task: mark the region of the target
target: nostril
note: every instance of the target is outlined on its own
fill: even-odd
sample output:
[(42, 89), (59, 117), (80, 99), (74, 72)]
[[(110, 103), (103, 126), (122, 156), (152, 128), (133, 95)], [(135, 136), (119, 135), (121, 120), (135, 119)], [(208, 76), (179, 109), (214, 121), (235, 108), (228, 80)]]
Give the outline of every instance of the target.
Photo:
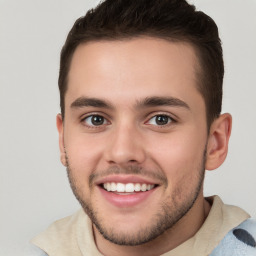
[(131, 164), (141, 164), (145, 159), (145, 153), (143, 147), (132, 143), (125, 142), (121, 143), (122, 141), (117, 143), (114, 143), (114, 142), (105, 148), (105, 160), (110, 164), (114, 164), (121, 165), (126, 164), (124, 165)]

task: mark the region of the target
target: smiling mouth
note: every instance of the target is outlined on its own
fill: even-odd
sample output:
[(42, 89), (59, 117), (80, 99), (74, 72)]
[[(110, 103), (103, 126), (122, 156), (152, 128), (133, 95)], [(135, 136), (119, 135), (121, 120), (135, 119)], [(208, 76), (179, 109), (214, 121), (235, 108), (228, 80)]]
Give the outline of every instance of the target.
[(138, 183), (124, 183), (106, 182), (108, 183), (103, 183), (99, 185), (105, 190), (109, 192), (125, 194), (135, 193), (142, 192), (150, 191), (151, 190), (158, 186), (159, 185), (154, 184)]

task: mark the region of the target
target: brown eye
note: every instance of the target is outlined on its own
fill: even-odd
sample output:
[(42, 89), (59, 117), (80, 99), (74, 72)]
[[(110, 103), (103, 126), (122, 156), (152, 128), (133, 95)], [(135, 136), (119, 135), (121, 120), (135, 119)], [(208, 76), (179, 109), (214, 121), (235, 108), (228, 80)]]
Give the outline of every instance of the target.
[(169, 123), (170, 118), (166, 116), (162, 115), (158, 115), (160, 116), (156, 116), (156, 124), (159, 125), (165, 125)]
[(172, 122), (173, 120), (170, 116), (164, 115), (157, 115), (153, 117), (148, 121), (148, 124), (159, 126), (163, 126), (168, 124)]
[(86, 123), (86, 125), (91, 126), (99, 126), (103, 125), (107, 123), (106, 119), (102, 116), (98, 115), (92, 115), (87, 117), (82, 121)]

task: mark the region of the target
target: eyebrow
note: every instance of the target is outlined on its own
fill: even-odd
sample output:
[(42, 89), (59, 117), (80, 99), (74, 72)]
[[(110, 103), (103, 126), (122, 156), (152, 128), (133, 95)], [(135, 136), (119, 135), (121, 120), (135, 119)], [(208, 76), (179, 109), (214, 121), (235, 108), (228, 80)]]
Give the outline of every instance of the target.
[[(190, 110), (190, 108), (187, 103), (177, 98), (173, 97), (162, 97), (155, 96), (151, 97), (148, 97), (142, 100), (138, 100), (136, 104), (136, 108), (154, 107), (161, 106), (184, 107), (183, 108)], [(96, 98), (80, 97), (73, 102), (72, 101), (71, 108), (72, 108), (95, 107), (100, 108), (114, 109), (113, 105), (104, 100)]]
[(93, 98), (81, 97), (72, 102), (71, 107), (72, 108), (92, 107), (103, 108), (113, 109), (113, 106), (109, 103), (104, 100), (99, 99), (97, 98)]
[(137, 108), (150, 107), (164, 106), (181, 107), (185, 108), (189, 110), (191, 110), (190, 109), (189, 105), (185, 102), (177, 98), (173, 97), (148, 97), (140, 101), (138, 101), (136, 105), (137, 105)]

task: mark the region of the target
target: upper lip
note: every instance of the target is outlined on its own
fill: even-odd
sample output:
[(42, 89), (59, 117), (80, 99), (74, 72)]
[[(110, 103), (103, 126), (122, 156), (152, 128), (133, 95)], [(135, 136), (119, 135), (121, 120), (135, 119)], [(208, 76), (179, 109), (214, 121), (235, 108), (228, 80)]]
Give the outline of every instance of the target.
[(113, 182), (118, 183), (123, 183), (125, 184), (130, 183), (134, 183), (147, 184), (158, 185), (159, 183), (154, 180), (147, 177), (142, 177), (135, 175), (123, 175), (117, 174), (119, 175), (110, 175), (102, 178), (96, 181), (96, 184), (99, 185), (101, 184)]

